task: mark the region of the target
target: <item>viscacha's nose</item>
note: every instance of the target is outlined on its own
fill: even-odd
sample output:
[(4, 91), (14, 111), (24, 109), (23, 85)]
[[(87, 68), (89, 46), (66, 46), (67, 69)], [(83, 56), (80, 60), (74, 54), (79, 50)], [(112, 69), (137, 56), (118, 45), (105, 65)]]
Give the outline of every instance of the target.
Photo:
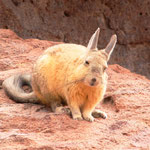
[(94, 84), (96, 82), (96, 78), (92, 78), (91, 82), (92, 81)]
[(95, 79), (97, 78), (92, 78), (91, 81), (90, 85), (93, 86), (94, 86), (97, 80)]

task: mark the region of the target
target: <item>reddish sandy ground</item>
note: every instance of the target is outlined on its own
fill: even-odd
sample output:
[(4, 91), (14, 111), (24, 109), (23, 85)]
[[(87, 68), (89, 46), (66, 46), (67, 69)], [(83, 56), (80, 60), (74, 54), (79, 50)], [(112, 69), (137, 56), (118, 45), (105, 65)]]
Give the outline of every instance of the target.
[[(49, 109), (44, 107), (44, 106), (32, 104), (19, 104), (14, 102), (7, 97), (2, 88), (0, 91), (0, 150), (19, 150), (23, 149), (30, 150), (54, 150), (58, 149), (69, 150), (139, 150), (150, 150), (150, 81), (143, 76), (132, 73), (128, 70), (118, 65), (110, 65), (108, 71), (109, 78), (108, 83), (108, 87), (104, 101), (97, 107), (109, 114), (107, 120), (97, 119), (95, 122), (79, 121), (72, 120), (70, 116), (66, 114), (54, 114)], [(33, 39), (28, 39), (26, 40), (22, 39), (9, 30), (4, 30), (0, 29), (0, 81), (11, 75), (22, 72), (31, 72), (33, 64), (37, 58), (43, 51), (44, 49), (58, 43)]]

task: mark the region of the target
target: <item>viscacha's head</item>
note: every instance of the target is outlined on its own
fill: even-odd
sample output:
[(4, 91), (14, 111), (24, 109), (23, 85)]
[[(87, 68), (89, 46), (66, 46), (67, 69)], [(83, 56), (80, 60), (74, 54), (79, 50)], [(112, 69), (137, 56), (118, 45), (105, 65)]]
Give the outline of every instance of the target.
[(100, 29), (98, 28), (94, 34), (92, 36), (87, 47), (87, 54), (84, 60), (83, 64), (82, 64), (85, 71), (85, 73), (83, 81), (86, 85), (93, 87), (95, 86), (99, 86), (105, 83), (106, 77), (107, 76), (105, 70), (106, 72), (107, 67), (108, 67), (107, 63), (114, 48), (116, 44), (117, 40), (117, 36), (115, 35), (112, 36), (110, 40), (105, 49), (99, 50), (97, 49), (97, 45)]

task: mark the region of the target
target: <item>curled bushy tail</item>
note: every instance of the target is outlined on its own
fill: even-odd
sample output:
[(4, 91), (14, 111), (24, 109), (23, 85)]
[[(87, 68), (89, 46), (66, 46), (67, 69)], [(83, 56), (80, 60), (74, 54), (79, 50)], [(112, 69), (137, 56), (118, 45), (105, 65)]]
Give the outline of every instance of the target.
[(21, 103), (38, 103), (38, 100), (35, 95), (33, 91), (29, 93), (28, 93), (23, 90), (23, 86), (26, 85), (31, 86), (29, 87), (33, 87), (31, 85), (31, 75), (27, 74), (23, 74), (19, 75), (15, 75), (10, 77), (3, 81), (2, 86), (7, 96), (9, 97), (16, 102)]

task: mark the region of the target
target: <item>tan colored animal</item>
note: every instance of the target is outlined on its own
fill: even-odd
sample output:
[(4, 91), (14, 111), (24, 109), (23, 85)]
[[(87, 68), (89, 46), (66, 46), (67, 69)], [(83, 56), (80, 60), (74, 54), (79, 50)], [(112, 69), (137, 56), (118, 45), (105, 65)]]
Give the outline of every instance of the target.
[[(61, 44), (48, 48), (40, 58), (38, 59), (33, 68), (32, 79), (30, 75), (16, 75), (11, 77), (7, 79), (3, 82), (3, 87), (8, 96), (13, 99), (17, 102), (30, 102), (35, 103), (40, 102), (50, 107), (54, 113), (59, 107), (60, 109), (63, 103), (67, 103), (71, 111), (73, 120), (74, 119), (80, 120), (84, 119), (88, 121), (93, 121), (94, 117), (92, 116), (106, 118), (106, 113), (95, 109), (96, 105), (102, 100), (106, 90), (107, 80), (107, 76), (105, 71), (107, 67), (107, 63), (114, 48), (117, 40), (116, 34), (112, 36), (110, 41), (104, 50), (97, 50), (97, 45), (99, 34), (100, 29), (98, 28), (96, 32), (92, 36), (87, 47), (81, 45), (73, 44)], [(33, 87), (33, 92), (27, 94), (22, 88), (23, 84), (27, 84)]]

